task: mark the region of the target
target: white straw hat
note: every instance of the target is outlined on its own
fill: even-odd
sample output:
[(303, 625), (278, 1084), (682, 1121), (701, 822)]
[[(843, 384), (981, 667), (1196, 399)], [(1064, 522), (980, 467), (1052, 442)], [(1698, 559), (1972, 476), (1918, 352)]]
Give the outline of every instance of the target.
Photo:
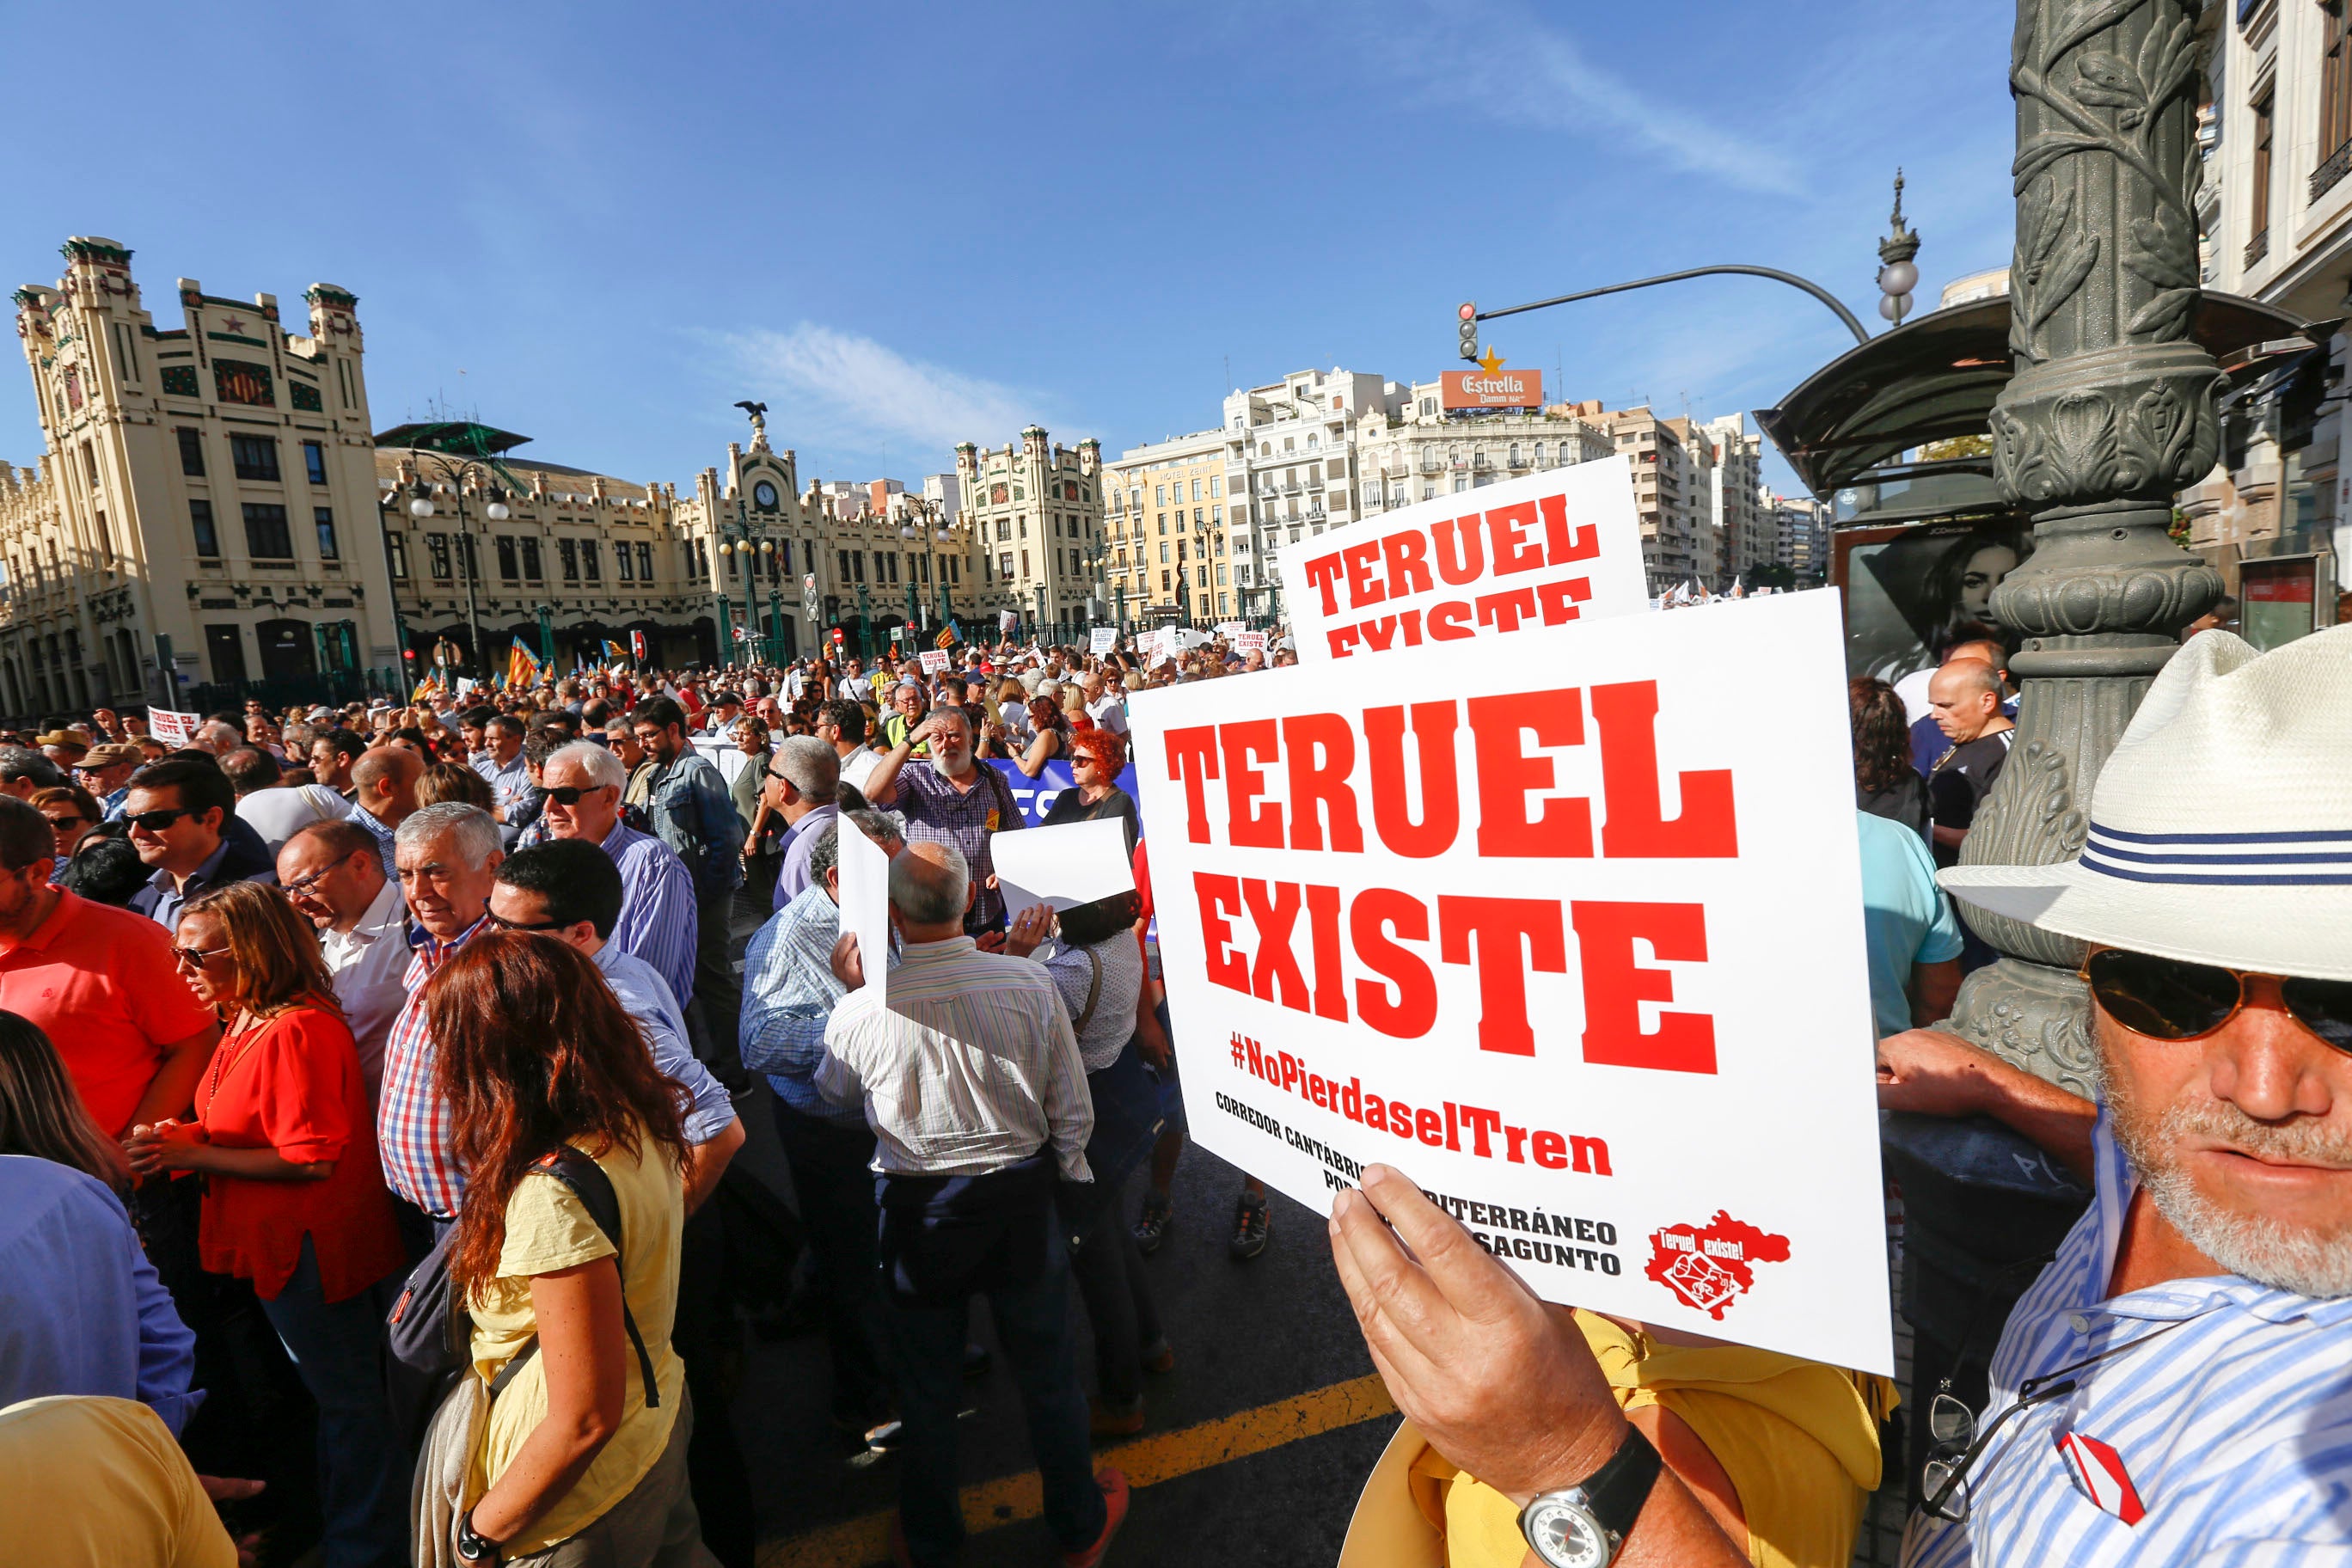
[(2042, 866), (1962, 866), (1939, 873), (1940, 884), (1963, 901), (2058, 934), (2177, 959), (2271, 973), (2352, 981), (2352, 624), (2315, 633), (2263, 655), (2225, 631), (2195, 636), (2159, 674), (2097, 780), (2088, 808), (2087, 839), (2077, 861)]

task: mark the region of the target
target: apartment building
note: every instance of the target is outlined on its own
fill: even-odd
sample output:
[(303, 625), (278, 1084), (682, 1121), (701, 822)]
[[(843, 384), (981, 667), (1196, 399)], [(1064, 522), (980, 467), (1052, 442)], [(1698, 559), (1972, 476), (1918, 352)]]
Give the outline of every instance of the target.
[(1229, 545), (1247, 540), (1247, 493), (1232, 498), (1239, 528), (1228, 530), (1226, 479), (1230, 467), (1240, 463), (1240, 443), (1223, 429), (1209, 429), (1130, 448), (1108, 465), (1105, 483), (1106, 571), (1113, 616), (1122, 625), (1152, 625), (1227, 618), (1237, 612), (1239, 556), (1229, 555)]
[(1104, 615), (1102, 476), (1099, 442), (1089, 437), (1072, 450), (1049, 441), (1046, 430), (1033, 425), (1001, 449), (963, 442), (956, 447), (956, 473), (980, 567), (979, 599), (987, 609), (1017, 611), (1025, 625), (1066, 639), (1081, 636), (1087, 626)]

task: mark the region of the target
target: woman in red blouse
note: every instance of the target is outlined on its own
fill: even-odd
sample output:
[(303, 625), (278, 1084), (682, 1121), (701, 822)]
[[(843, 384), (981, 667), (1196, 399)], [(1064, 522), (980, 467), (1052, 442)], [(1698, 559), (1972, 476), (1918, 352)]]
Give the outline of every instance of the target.
[(195, 1120), (135, 1126), (127, 1146), (136, 1172), (197, 1172), (206, 1180), (199, 1242), (205, 1268), (248, 1280), (317, 1403), (326, 1521), (324, 1568), (374, 1568), (406, 1562), (406, 1469), (384, 1400), (378, 1357), (387, 1293), (406, 1261), (380, 1168), (374, 1133), (352, 1037), (341, 1015), (313, 930), (276, 887), (236, 881), (192, 900), (181, 914), (174, 941), (181, 979), (220, 1016), (225, 1034), (195, 1090)]

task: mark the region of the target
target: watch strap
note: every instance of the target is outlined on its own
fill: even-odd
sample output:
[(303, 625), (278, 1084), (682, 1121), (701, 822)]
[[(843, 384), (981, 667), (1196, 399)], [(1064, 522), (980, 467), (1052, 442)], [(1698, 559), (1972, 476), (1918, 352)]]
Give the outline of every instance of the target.
[(1644, 1435), (1629, 1422), (1626, 1436), (1612, 1457), (1575, 1489), (1582, 1493), (1586, 1505), (1604, 1528), (1622, 1539), (1633, 1530), (1662, 1468), (1662, 1457)]

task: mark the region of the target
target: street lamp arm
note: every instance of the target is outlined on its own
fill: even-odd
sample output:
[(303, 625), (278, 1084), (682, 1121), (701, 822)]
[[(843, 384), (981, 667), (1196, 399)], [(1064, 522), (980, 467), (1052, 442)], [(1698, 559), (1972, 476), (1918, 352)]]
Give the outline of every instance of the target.
[(1869, 334), (1856, 317), (1835, 297), (1821, 286), (1791, 273), (1769, 268), (1742, 264), (1726, 264), (1702, 267), (1578, 292), (1508, 308), (1477, 312), (1475, 319), (1481, 321), (1601, 296), (1709, 275), (1728, 274), (1758, 276), (1781, 281), (1811, 294), (1832, 310), (1860, 343), (1869, 342)]

